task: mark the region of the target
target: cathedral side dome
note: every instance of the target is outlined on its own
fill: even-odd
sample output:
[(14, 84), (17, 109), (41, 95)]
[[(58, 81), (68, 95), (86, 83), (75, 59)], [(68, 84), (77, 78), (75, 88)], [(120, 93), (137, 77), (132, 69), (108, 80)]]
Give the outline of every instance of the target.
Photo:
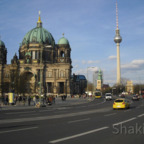
[(1, 39), (0, 41), (0, 47), (5, 47), (5, 45), (3, 41)]
[(0, 64), (6, 64), (7, 62), (7, 50), (3, 41), (1, 39), (0, 42)]
[(69, 45), (69, 41), (63, 36), (63, 37), (59, 39), (58, 44), (60, 44)]
[(27, 33), (24, 37), (22, 43), (22, 45), (30, 43), (41, 43), (51, 45), (55, 44), (55, 41), (52, 35), (52, 34), (42, 27), (42, 23), (40, 17), (40, 15), (37, 23), (37, 27), (35, 28), (34, 28)]

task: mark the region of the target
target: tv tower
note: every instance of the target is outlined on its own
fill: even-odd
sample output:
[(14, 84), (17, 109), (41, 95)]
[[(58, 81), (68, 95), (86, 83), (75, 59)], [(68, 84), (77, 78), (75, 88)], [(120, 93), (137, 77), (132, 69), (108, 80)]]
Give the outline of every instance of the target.
[(117, 50), (117, 85), (120, 85), (121, 83), (121, 78), (120, 63), (120, 44), (122, 40), (122, 37), (120, 35), (120, 31), (118, 25), (118, 11), (117, 0), (116, 3), (116, 34), (114, 40), (115, 44), (116, 42)]

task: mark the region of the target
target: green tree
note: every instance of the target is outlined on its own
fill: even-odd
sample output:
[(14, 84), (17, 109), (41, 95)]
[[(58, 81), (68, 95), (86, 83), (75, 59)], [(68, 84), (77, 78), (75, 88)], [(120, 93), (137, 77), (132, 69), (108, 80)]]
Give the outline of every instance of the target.
[(10, 91), (15, 91), (13, 92), (18, 93), (18, 86), (19, 82), (18, 84), (19, 78), (19, 71), (17, 67), (15, 69), (14, 67), (11, 71), (10, 69)]
[(24, 95), (26, 94), (24, 93), (30, 93), (31, 91), (31, 84), (30, 83), (31, 75), (28, 74), (30, 73), (24, 73), (19, 76), (18, 84), (18, 88), (17, 86), (18, 90), (18, 93)]
[(88, 81), (88, 85), (87, 90), (89, 91), (93, 91), (93, 83), (89, 82)]
[(102, 94), (108, 93), (112, 93), (112, 88), (110, 87), (106, 88), (103, 88), (102, 90)]
[(144, 89), (144, 85), (142, 84), (135, 84), (134, 87), (134, 92), (135, 94), (139, 94), (142, 89)]

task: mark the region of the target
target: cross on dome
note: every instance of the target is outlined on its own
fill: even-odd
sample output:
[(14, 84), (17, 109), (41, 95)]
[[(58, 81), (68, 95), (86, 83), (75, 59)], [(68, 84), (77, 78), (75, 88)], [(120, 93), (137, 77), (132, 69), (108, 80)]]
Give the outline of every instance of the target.
[(37, 23), (37, 27), (42, 27), (42, 23), (40, 15), (41, 13), (41, 11), (39, 11), (39, 17)]

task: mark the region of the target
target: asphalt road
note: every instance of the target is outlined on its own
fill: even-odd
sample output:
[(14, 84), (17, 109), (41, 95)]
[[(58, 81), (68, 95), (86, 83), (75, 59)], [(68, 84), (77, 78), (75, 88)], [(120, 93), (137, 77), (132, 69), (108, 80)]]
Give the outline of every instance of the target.
[(97, 99), (89, 103), (81, 104), (77, 105), (57, 106), (50, 106), (45, 108), (25, 110), (9, 110), (0, 112), (0, 143), (3, 144), (38, 144), (84, 144), (97, 144), (95, 143), (102, 144), (135, 144), (135, 143), (139, 144), (143, 144), (144, 138), (144, 100), (142, 99), (139, 101), (132, 102), (130, 109), (122, 110), (113, 110), (112, 105), (113, 101), (106, 101), (103, 99)]

